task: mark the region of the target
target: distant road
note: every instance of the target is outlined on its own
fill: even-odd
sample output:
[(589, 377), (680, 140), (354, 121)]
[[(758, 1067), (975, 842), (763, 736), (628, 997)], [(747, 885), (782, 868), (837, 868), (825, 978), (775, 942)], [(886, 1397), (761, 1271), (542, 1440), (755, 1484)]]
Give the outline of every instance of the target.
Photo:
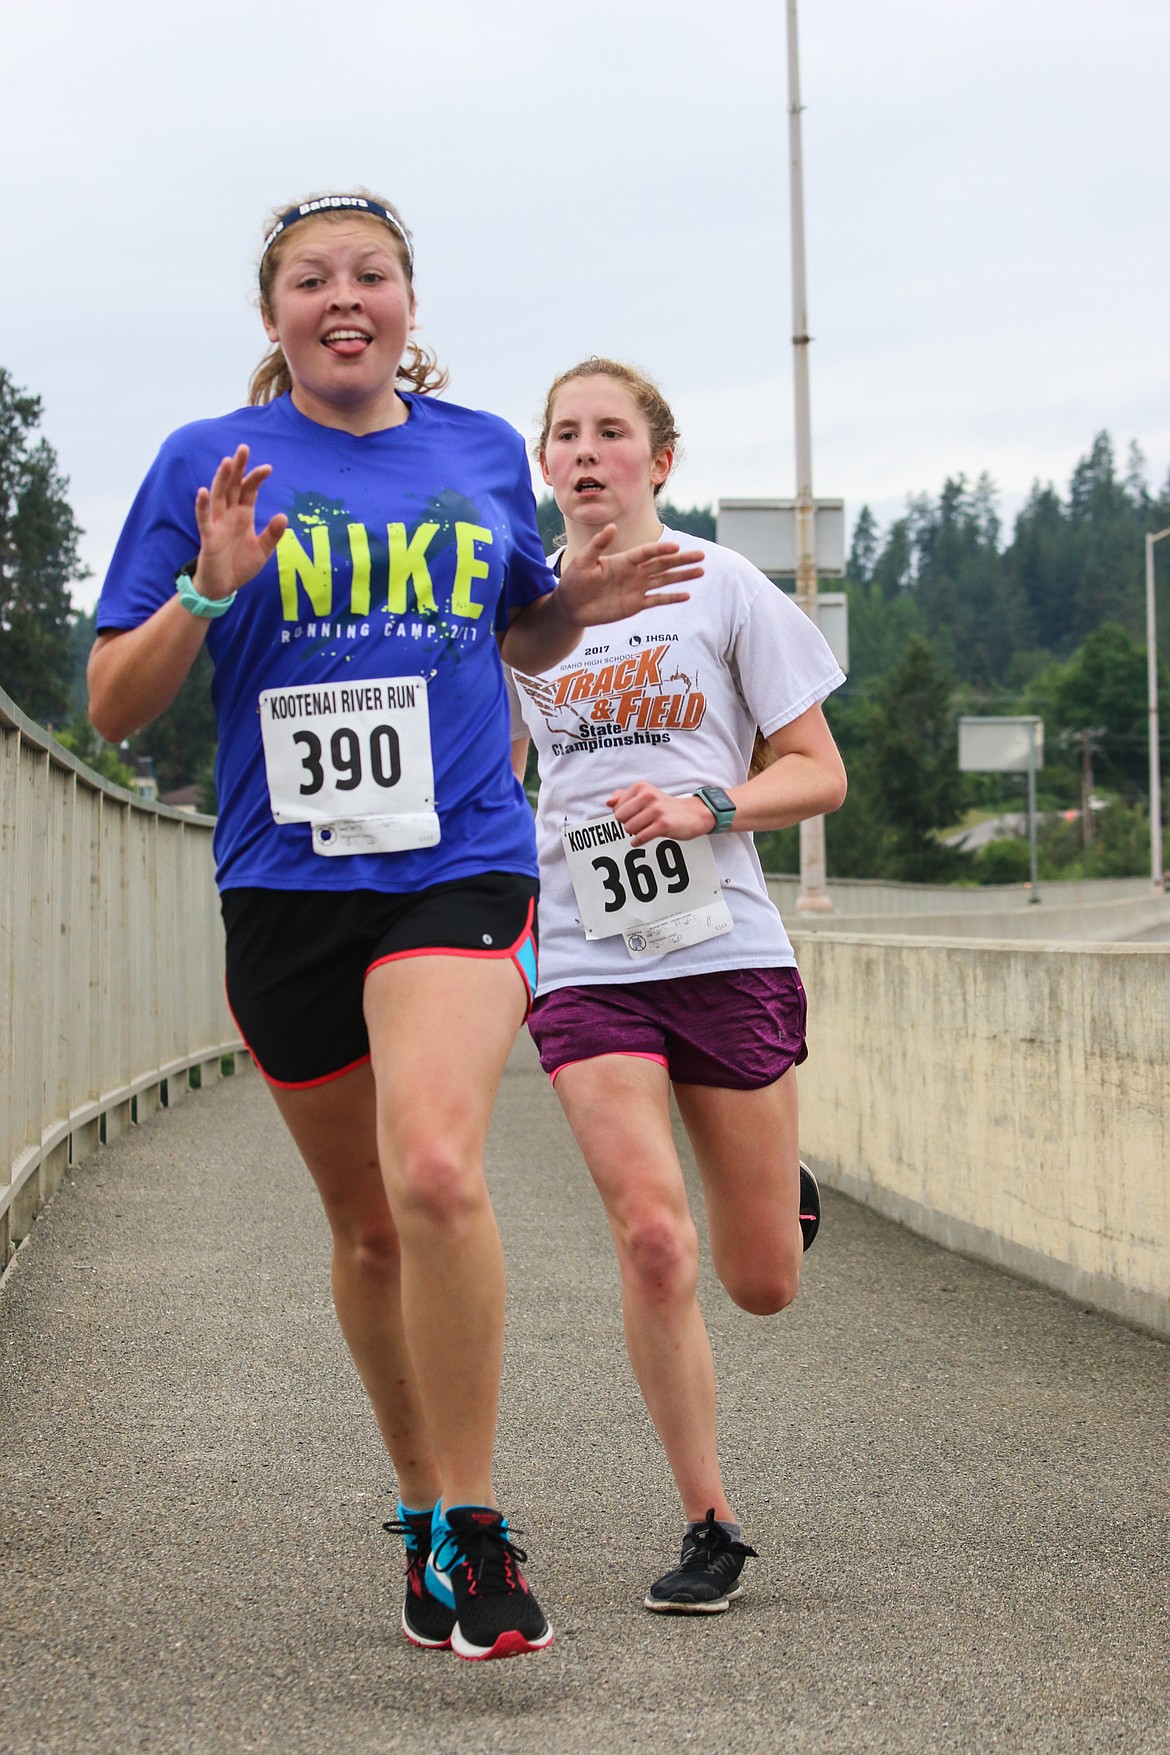
[(993, 841), (1024, 837), (1027, 833), (1027, 817), (1025, 813), (1009, 813), (986, 819), (960, 831), (943, 836), (944, 844), (971, 854)]
[(1165, 922), (1141, 933), (1135, 934), (1126, 940), (1127, 943), (1165, 943), (1170, 942), (1170, 922)]

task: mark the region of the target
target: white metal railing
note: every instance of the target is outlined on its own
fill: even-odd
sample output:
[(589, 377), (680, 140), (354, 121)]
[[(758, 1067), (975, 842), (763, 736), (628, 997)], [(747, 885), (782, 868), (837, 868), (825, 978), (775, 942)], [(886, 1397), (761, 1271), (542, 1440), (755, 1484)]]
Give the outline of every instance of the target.
[(180, 1097), (193, 1080), (218, 1075), (223, 1057), (243, 1054), (224, 996), (222, 936), (214, 882), (210, 819), (147, 802), (96, 776), (0, 693), (0, 1273), (68, 1167), (137, 1120)]

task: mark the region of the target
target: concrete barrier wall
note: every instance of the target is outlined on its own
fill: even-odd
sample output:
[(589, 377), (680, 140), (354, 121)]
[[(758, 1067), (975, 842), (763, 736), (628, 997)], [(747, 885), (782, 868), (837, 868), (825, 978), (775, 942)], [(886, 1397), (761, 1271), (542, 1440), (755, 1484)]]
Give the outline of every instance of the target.
[(1053, 943), (969, 942), (797, 932), (793, 937), (810, 1000), (810, 1058), (800, 1075), (802, 1149), (829, 1183), (927, 1237), (1034, 1279), (1116, 1315), (1170, 1337), (1170, 949)]
[(69, 1165), (164, 1102), (174, 1103), (189, 1086), (195, 1068), (201, 1077), (218, 1076), (222, 1057), (243, 1050), (223, 992), (223, 958), (211, 843), (213, 822), (153, 805), (105, 782), (70, 755), (0, 692), (0, 1273)]

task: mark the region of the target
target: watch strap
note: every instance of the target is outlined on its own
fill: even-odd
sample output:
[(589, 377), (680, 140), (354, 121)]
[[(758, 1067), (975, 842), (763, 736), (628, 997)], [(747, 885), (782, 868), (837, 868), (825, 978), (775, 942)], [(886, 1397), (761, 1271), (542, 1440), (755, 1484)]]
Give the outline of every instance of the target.
[(235, 601), (237, 593), (233, 592), (225, 598), (214, 600), (204, 597), (195, 587), (191, 572), (185, 568), (176, 576), (175, 585), (180, 604), (192, 614), (203, 619), (215, 619), (226, 613)]
[(700, 799), (715, 818), (713, 833), (727, 832), (731, 829), (736, 815), (736, 806), (729, 796), (721, 787), (706, 786), (698, 789), (693, 796)]

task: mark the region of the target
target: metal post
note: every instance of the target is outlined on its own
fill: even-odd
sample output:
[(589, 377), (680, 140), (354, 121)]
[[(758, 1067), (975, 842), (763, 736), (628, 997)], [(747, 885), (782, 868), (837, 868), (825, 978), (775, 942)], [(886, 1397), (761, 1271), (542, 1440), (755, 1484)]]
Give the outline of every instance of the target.
[(1039, 903), (1041, 899), (1038, 890), (1037, 814), (1036, 809), (1036, 727), (1034, 722), (1028, 724), (1028, 749), (1027, 794), (1030, 858), (1030, 887), (1029, 903)]
[(1170, 535), (1169, 527), (1159, 532), (1146, 534), (1146, 597), (1147, 675), (1149, 731), (1149, 799), (1152, 890), (1161, 894), (1165, 888), (1162, 845), (1160, 751), (1155, 590), (1154, 544)]
[[(817, 586), (808, 351), (809, 344), (805, 263), (799, 71), (796, 0), (787, 0), (787, 19), (792, 287), (796, 462), (797, 487), (795, 503), (796, 541), (796, 601), (813, 623), (817, 622)], [(828, 912), (831, 908), (826, 885), (824, 818), (817, 815), (800, 823), (800, 889), (797, 910)]]

